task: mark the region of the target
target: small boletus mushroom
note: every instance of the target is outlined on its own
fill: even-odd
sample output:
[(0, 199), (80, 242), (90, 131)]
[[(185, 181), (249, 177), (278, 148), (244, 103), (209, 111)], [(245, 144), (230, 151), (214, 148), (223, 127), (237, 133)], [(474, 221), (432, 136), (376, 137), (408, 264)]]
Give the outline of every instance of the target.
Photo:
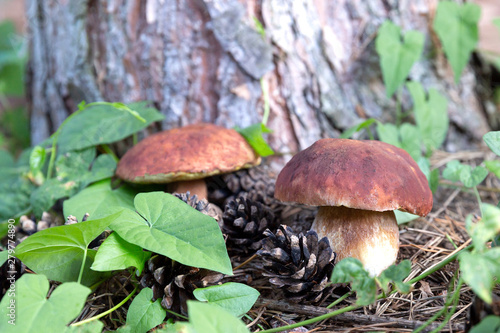
[(337, 253), (337, 260), (352, 257), (359, 259), (370, 275), (376, 276), (395, 262), (399, 248), (399, 231), (397, 222), (393, 211), (397, 209), (421, 216), (427, 215), (432, 207), (432, 194), (425, 176), (408, 153), (392, 145), (379, 141), (340, 139), (321, 139), (308, 148), (298, 153), (287, 163), (278, 176), (276, 183), (275, 196), (278, 200), (316, 206), (320, 206), (312, 227), (320, 237), (327, 237), (333, 250)]
[(120, 178), (131, 183), (148, 184), (154, 184), (169, 183), (174, 185), (168, 189), (172, 192), (185, 192), (190, 191), (192, 195), (196, 194), (201, 199), (206, 199), (207, 193), (206, 185), (203, 178), (217, 174), (233, 172), (243, 168), (248, 168), (259, 164), (261, 159), (243, 137), (237, 131), (208, 123), (202, 123), (163, 131), (147, 137), (134, 146), (122, 157), (117, 166), (116, 175)]

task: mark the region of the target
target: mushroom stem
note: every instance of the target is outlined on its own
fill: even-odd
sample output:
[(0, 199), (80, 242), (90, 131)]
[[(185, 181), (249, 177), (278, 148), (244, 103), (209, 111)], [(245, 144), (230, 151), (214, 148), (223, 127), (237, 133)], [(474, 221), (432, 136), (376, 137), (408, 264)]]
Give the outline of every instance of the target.
[(180, 193), (185, 193), (189, 191), (191, 195), (197, 195), (198, 199), (207, 199), (207, 188), (206, 183), (204, 179), (197, 179), (193, 180), (185, 181), (180, 181), (169, 184), (168, 188), (168, 192), (173, 193), (175, 192)]
[(399, 231), (395, 215), (393, 211), (388, 211), (380, 212), (348, 208), (343, 206), (320, 206), (311, 229), (316, 231), (319, 237), (327, 237), (333, 250), (337, 255), (337, 261), (347, 257), (353, 257), (359, 259), (371, 276), (377, 276), (384, 270), (395, 262), (399, 248)]

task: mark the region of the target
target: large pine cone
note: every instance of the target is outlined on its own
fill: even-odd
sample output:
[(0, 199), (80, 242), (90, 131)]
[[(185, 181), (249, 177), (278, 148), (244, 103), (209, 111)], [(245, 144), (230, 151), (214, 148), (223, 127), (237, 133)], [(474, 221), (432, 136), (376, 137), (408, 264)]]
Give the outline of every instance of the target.
[(161, 299), (161, 305), (166, 309), (185, 315), (187, 315), (187, 300), (194, 299), (193, 294), (194, 289), (202, 287), (206, 287), (217, 283), (223, 278), (223, 274), (204, 269), (186, 266), (161, 255), (154, 255), (148, 262), (144, 270), (140, 283), (143, 288), (150, 287), (153, 292), (153, 302), (157, 299)]
[(295, 235), (288, 226), (281, 225), (275, 234), (268, 230), (264, 232), (267, 237), (263, 242), (262, 249), (256, 252), (264, 258), (265, 275), (270, 277), (271, 284), (283, 289), (286, 297), (292, 302), (309, 304), (321, 301), (332, 289), (329, 283), (329, 279), (334, 267), (334, 263), (336, 255), (332, 250), (326, 237), (318, 241), (318, 236), (315, 231), (309, 231), (305, 234)]
[(203, 199), (198, 199), (197, 195), (192, 195), (188, 192), (186, 193), (174, 193), (173, 195), (204, 214), (214, 218), (220, 225), (222, 220), (222, 216), (223, 214), (221, 209), (217, 206)]
[(274, 197), (275, 181), (276, 175), (268, 165), (261, 165), (256, 167), (218, 176), (211, 177), (207, 182), (207, 186), (209, 191), (209, 201), (217, 204), (223, 208), (229, 201), (239, 197), (250, 195), (249, 199), (256, 201), (260, 201), (269, 206), (278, 202)]
[(272, 210), (259, 202), (254, 201), (241, 197), (229, 201), (225, 207), (223, 218), (222, 231), (227, 237), (226, 244), (229, 252), (243, 252), (245, 253), (254, 252), (260, 248), (262, 239), (265, 238), (263, 231), (267, 229), (276, 230), (276, 220)]

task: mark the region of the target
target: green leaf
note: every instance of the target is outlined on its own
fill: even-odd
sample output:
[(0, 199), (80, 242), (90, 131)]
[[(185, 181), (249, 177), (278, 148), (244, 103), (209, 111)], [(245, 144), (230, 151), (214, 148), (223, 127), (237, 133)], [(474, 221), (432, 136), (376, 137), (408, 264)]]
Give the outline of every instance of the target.
[(411, 288), (411, 284), (402, 281), (410, 274), (411, 268), (411, 262), (408, 260), (404, 260), (398, 265), (392, 265), (382, 272), (378, 278), (384, 291), (387, 293), (390, 291), (390, 282), (392, 281), (398, 291), (405, 294), (409, 292)]
[(485, 161), (484, 161), (486, 168), (491, 172), (497, 177), (500, 178), (500, 161), (498, 160), (489, 160)]
[(403, 123), (399, 129), (399, 133), (401, 140), (401, 148), (408, 152), (412, 158), (417, 162), (421, 157), (420, 133), (417, 127), (411, 124), (407, 123)]
[(236, 333), (248, 333), (250, 332), (242, 321), (232, 315), (220, 307), (208, 303), (204, 303), (193, 301), (187, 301), (190, 322), (196, 332), (211, 333), (229, 332)]
[(357, 259), (348, 257), (350, 258), (345, 258), (335, 265), (331, 278), (332, 283), (351, 283), (352, 289), (356, 291), (357, 295), (357, 299), (356, 304), (361, 305), (369, 305), (376, 301), (376, 283), (374, 278), (370, 276), (368, 272), (363, 267), (362, 263)]
[(493, 248), (483, 253), (478, 253), (464, 252), (459, 255), (460, 268), (462, 272), (463, 279), (480, 298), (490, 305), (492, 301), (492, 291), (495, 279), (500, 277), (500, 248)]
[(465, 165), (461, 163), (457, 160), (453, 160), (448, 162), (445, 169), (443, 171), (443, 178), (453, 181), (458, 181), (462, 182), (465, 187), (471, 188), (478, 185), (485, 179), (488, 174), (488, 170), (482, 166), (478, 166), (472, 169), (470, 165)]
[(85, 263), (82, 284), (87, 285), (91, 285), (103, 277), (102, 273), (95, 272), (89, 269), (95, 258), (96, 250), (86, 249), (92, 241), (107, 228), (109, 224), (120, 217), (121, 212), (117, 212), (107, 217), (96, 220), (91, 220), (71, 225), (65, 225), (42, 230), (30, 236), (17, 246), (15, 253), (18, 258), (32, 270), (37, 273), (46, 275), (49, 279), (62, 282), (77, 281), (84, 257), (86, 252), (87, 257)]
[(496, 155), (500, 156), (500, 131), (490, 131), (483, 136), (484, 141), (487, 145)]
[(126, 107), (131, 109), (137, 113), (140, 117), (146, 120), (146, 122), (141, 121), (136, 115), (123, 108), (123, 104), (109, 103), (104, 103), (89, 107), (69, 118), (60, 129), (58, 141), (59, 148), (61, 152), (66, 152), (72, 150), (78, 150), (98, 145), (111, 143), (125, 138), (145, 128), (155, 121), (161, 121), (164, 117), (154, 108), (148, 107), (146, 102), (130, 103)]
[(7, 261), (8, 257), (8, 251), (6, 250), (0, 252), (0, 266), (1, 266)]
[(481, 209), (483, 213), (482, 219), (478, 222), (474, 224), (472, 221), (471, 215), (467, 216), (466, 221), (466, 228), (471, 237), (474, 248), (480, 250), (486, 247), (485, 243), (493, 239), (500, 231), (500, 209), (492, 205), (483, 203), (481, 206)]
[(445, 54), (449, 61), (453, 70), (455, 77), (455, 82), (458, 82), (461, 74), (478, 42), (478, 26), (481, 10), (478, 5), (468, 2), (462, 5), (452, 1), (439, 1), (434, 21), (433, 26), (443, 46)]
[(129, 187), (124, 185), (114, 190), (111, 187), (111, 181), (107, 179), (94, 184), (88, 187), (69, 199), (64, 201), (63, 206), (64, 217), (71, 215), (76, 216), (79, 220), (87, 213), (89, 213), (90, 217), (94, 219), (108, 215), (111, 209), (115, 207), (124, 207), (134, 209), (133, 201), (136, 194), (136, 192)]
[(90, 269), (97, 271), (109, 271), (125, 269), (129, 267), (136, 267), (138, 275), (142, 274), (145, 263), (151, 256), (151, 252), (145, 251), (140, 247), (124, 240), (116, 233), (112, 233), (100, 246), (98, 250), (93, 264)]
[(391, 144), (397, 147), (401, 148), (401, 143), (399, 137), (399, 132), (398, 128), (394, 125), (390, 123), (385, 124), (378, 122), (376, 128), (377, 134), (381, 142), (382, 141)]
[(482, 319), (480, 323), (472, 327), (472, 329), (468, 332), (471, 333), (500, 333), (500, 316), (490, 315), (488, 315)]
[(243, 315), (251, 309), (260, 294), (256, 289), (241, 283), (228, 282), (224, 284), (203, 288), (196, 288), (193, 293), (196, 299), (200, 301), (205, 301), (220, 306), (228, 312), (237, 317), (239, 317)]
[(96, 159), (96, 151), (93, 147), (77, 151), (73, 151), (65, 153), (59, 156), (56, 163), (57, 178), (63, 180), (70, 180), (74, 181), (78, 188), (78, 191), (84, 188), (91, 183), (108, 178), (112, 177), (116, 168), (116, 163), (113, 158), (108, 154), (99, 155)]
[(16, 218), (27, 212), (31, 209), (30, 202), (30, 196), (35, 187), (35, 185), (25, 176), (29, 171), (29, 158), (31, 150), (28, 150), (23, 153), (16, 163), (8, 151), (0, 150), (0, 193), (3, 193), (0, 196), (0, 221), (5, 221), (10, 218)]
[(159, 298), (154, 302), (150, 301), (153, 297), (153, 291), (149, 288), (144, 288), (133, 300), (127, 312), (126, 324), (130, 327), (130, 332), (135, 332), (139, 333), (146, 332), (162, 323), (166, 315), (166, 311), (162, 306)]
[(428, 180), (430, 189), (433, 193), (437, 190), (439, 183), (439, 169), (435, 168), (437, 169), (431, 170), (430, 167), (430, 162), (429, 158), (421, 157), (417, 162), (421, 170), (424, 174)]
[(466, 165), (462, 170), (460, 174), (460, 179), (464, 186), (470, 188), (478, 185), (486, 178), (488, 174), (488, 170), (482, 166), (478, 166), (473, 169), (468, 165)]
[(407, 223), (418, 218), (420, 216), (405, 212), (404, 212), (397, 210), (394, 211), (398, 225), (402, 224)]
[(45, 181), (41, 186), (37, 188), (31, 193), (30, 200), (31, 205), (33, 208), (33, 212), (36, 217), (40, 218), (43, 212), (49, 210), (56, 202), (59, 199), (70, 196), (77, 192), (77, 188), (78, 184), (72, 180), (62, 182), (56, 178), (52, 178)]
[(392, 124), (383, 124), (379, 122), (376, 129), (380, 140), (381, 141), (391, 144), (406, 151), (411, 155), (414, 160), (418, 161), (421, 157), (420, 142), (420, 135), (418, 129), (413, 125), (405, 123), (399, 128)]
[(153, 192), (149, 193), (140, 193), (134, 198), (135, 210), (125, 208), (123, 213), (118, 222), (111, 225), (111, 229), (115, 231), (125, 240), (153, 252), (164, 255), (185, 265), (209, 269), (226, 274), (232, 274), (232, 269), (220, 228), (214, 219), (198, 211), (174, 196), (163, 192)]
[(30, 165), (30, 169), (33, 174), (41, 170), (44, 165), (46, 157), (46, 149), (40, 146), (35, 146), (32, 151), (30, 157), (29, 163)]
[(263, 133), (271, 133), (272, 131), (263, 124), (259, 123), (260, 124), (255, 124), (248, 127), (242, 129), (237, 127), (234, 129), (237, 131), (243, 136), (252, 147), (256, 153), (263, 157), (269, 156), (274, 154), (274, 152), (270, 146), (268, 145), (263, 136)]
[(413, 65), (420, 57), (423, 49), (424, 37), (422, 33), (417, 31), (409, 31), (405, 33), (402, 42), (400, 28), (390, 21), (385, 21), (379, 29), (376, 40), (376, 50), (380, 58), (380, 65), (382, 70), (383, 78), (386, 88), (387, 97), (391, 97), (394, 93), (405, 81)]
[[(87, 297), (91, 291), (89, 288), (73, 282), (65, 283), (57, 287), (51, 294), (50, 298), (46, 299), (49, 289), (49, 282), (45, 276), (33, 274), (24, 274), (16, 283), (16, 292), (15, 299), (7, 296), (4, 296), (0, 304), (0, 314), (2, 318), (0, 321), (0, 331), (4, 333), (15, 332), (15, 333), (30, 332), (64, 332), (67, 325), (78, 316), (84, 305)], [(8, 322), (12, 317), (9, 316), (9, 306), (15, 306), (15, 326)]]
[(191, 323), (185, 322), (181, 322), (179, 321), (172, 324), (173, 323), (167, 323), (166, 327), (157, 331), (154, 332), (156, 333), (196, 333)]
[(412, 82), (407, 83), (407, 87), (412, 97), (414, 104), (414, 110), (417, 126), (428, 154), (441, 146), (445, 140), (449, 125), (449, 119), (447, 111), (447, 99), (436, 90), (434, 89), (430, 89), (428, 99), (426, 99), (425, 91), (420, 83), (412, 81)]
[(351, 138), (353, 134), (370, 127), (373, 123), (377, 122), (376, 119), (371, 118), (361, 122), (361, 123), (351, 127), (343, 132), (340, 136), (340, 138)]

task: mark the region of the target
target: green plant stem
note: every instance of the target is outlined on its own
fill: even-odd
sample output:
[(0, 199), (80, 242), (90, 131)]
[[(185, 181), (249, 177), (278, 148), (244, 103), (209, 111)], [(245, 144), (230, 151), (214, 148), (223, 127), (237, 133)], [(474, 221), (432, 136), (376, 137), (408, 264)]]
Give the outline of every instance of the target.
[(71, 326), (80, 326), (92, 321), (99, 319), (114, 311), (119, 308), (129, 300), (135, 293), (138, 289), (138, 284), (133, 291), (123, 300), (118, 304), (112, 308), (100, 314), (82, 321), (77, 322), (70, 325)]
[(270, 112), (269, 94), (267, 82), (262, 78), (260, 80), (261, 88), (263, 96), (264, 104), (264, 112), (261, 124), (266, 125), (268, 120), (268, 119)]
[(461, 287), (463, 283), (462, 278), (460, 278), (456, 289), (453, 295), (452, 300), (452, 309), (449, 311), (447, 313), (441, 324), (435, 329), (430, 333), (436, 333), (440, 332), (443, 328), (449, 321), (455, 312), (458, 304), (460, 292)]
[(100, 146), (102, 147), (102, 149), (113, 158), (116, 163), (117, 161), (118, 163), (119, 159), (109, 146), (110, 145), (104, 144)]
[(261, 333), (267, 333), (280, 332), (286, 330), (288, 330), (302, 326), (307, 325), (323, 320), (328, 319), (337, 315), (347, 312), (352, 311), (362, 306), (358, 305), (352, 305), (328, 313), (323, 315), (319, 316), (300, 322), (293, 324), (280, 327), (261, 331)]
[(88, 248), (86, 248), (84, 252), (84, 254), (80, 270), (77, 282), (78, 282), (80, 285), (83, 274), (85, 264), (87, 256), (88, 250)]
[(166, 309), (166, 312), (178, 317), (186, 320), (189, 320), (189, 318), (185, 316), (175, 312), (171, 310)]
[(135, 131), (132, 135), (133, 145), (136, 145), (138, 142), (138, 137), (136, 132)]
[(338, 304), (348, 297), (354, 293), (354, 290), (351, 290), (327, 306), (326, 308), (329, 309)]
[(480, 197), (480, 195), (478, 191), (477, 186), (474, 186), (473, 189), (475, 195), (477, 200), (478, 200), (481, 216), (482, 218), (483, 214), (482, 205), (482, 201)]
[[(460, 293), (461, 285), (462, 287), (463, 281), (461, 277), (460, 277), (456, 288), (451, 297), (447, 298), (447, 299), (442, 309), (436, 313), (430, 318), (421, 326), (412, 332), (414, 333), (418, 333), (425, 329), (429, 325), (446, 312), (445, 318), (441, 324), (435, 329), (431, 332), (440, 332), (441, 330), (447, 323), (455, 311), (458, 301)], [(448, 309), (451, 305), (452, 307), (451, 311), (448, 311)], [(454, 278), (450, 285), (454, 284)], [(451, 292), (451, 287), (449, 293)]]
[(438, 264), (432, 267), (432, 269), (426, 271), (420, 275), (409, 281), (410, 284), (414, 284), (440, 269), (457, 258), (460, 253), (473, 247), (473, 245), (470, 245), (466, 247), (450, 256), (449, 257)]
[(57, 147), (56, 149), (58, 132), (57, 130), (54, 134), (52, 142), (52, 147), (50, 148), (51, 152), (51, 156), (50, 157), (49, 162), (46, 179), (50, 179), (52, 175), (52, 171), (55, 163), (55, 159), (57, 152)]
[(401, 125), (402, 119), (401, 105), (402, 93), (402, 88), (399, 88), (397, 92), (396, 103), (396, 127), (400, 128), (398, 127)]

